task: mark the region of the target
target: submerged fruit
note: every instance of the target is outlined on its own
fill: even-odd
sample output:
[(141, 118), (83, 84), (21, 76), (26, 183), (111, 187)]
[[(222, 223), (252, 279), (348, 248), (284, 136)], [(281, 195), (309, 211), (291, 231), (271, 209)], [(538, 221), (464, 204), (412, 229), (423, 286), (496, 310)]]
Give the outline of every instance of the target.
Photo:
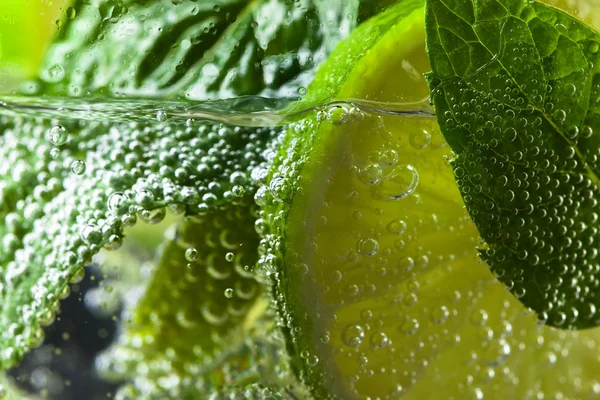
[[(130, 318), (124, 324), (124, 331), (109, 351), (100, 358), (98, 364), (109, 374), (132, 380), (132, 384), (119, 392), (120, 397), (128, 390), (139, 398), (151, 398), (158, 395), (181, 399), (194, 398), (194, 393), (209, 393), (240, 383), (239, 376), (244, 376), (242, 383), (251, 380), (250, 376), (258, 374), (252, 352), (247, 351), (244, 341), (258, 321), (264, 318), (264, 301), (259, 284), (254, 278), (252, 268), (256, 260), (257, 235), (253, 230), (253, 207), (247, 198), (243, 205), (227, 207), (204, 216), (189, 218), (182, 223), (162, 251), (159, 259), (152, 272), (152, 277), (136, 307), (128, 312)], [(239, 375), (224, 373), (223, 364), (241, 370)], [(268, 329), (268, 323), (263, 323), (263, 330)], [(225, 258), (232, 253), (231, 260)], [(138, 368), (145, 364), (149, 368)]]
[[(271, 181), (263, 193), (261, 270), (270, 279), (294, 369), (316, 398), (394, 398), (423, 399), (442, 392), (446, 398), (536, 398), (540, 396), (580, 398), (596, 390), (595, 372), (600, 364), (591, 349), (596, 348), (598, 331), (558, 331), (538, 324), (536, 315), (523, 307), (504, 287), (477, 256), (476, 248), (482, 244), (476, 229), (467, 214), (447, 160), (451, 155), (434, 120), (422, 116), (402, 117), (373, 113), (365, 106), (339, 125), (328, 110), (302, 120), (288, 130), (286, 142), (271, 170)], [(422, 74), (430, 69), (425, 55), (423, 9), (416, 3), (401, 3), (363, 26), (337, 49), (330, 60), (353, 59), (342, 79), (333, 81), (320, 71), (306, 97), (336, 99), (356, 98), (383, 101), (416, 102), (429, 94)], [(357, 55), (356, 43), (386, 21), (395, 21)], [(288, 185), (285, 198), (272, 190), (272, 183)], [(322, 70), (340, 72), (339, 65), (326, 64)]]

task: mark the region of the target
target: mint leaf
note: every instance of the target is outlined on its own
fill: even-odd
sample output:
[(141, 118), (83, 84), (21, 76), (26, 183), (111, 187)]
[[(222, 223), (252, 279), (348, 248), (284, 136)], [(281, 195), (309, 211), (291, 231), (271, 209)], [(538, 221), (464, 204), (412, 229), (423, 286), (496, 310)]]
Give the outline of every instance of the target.
[[(59, 308), (59, 300), (68, 294), (68, 283), (81, 278), (83, 269), (102, 248), (117, 249), (125, 236), (124, 228), (141, 219), (153, 224), (162, 221), (167, 209), (189, 215), (204, 214), (241, 201), (240, 195), (253, 191), (252, 171), (264, 167), (267, 146), (279, 132), (275, 128), (233, 128), (218, 124), (188, 127), (184, 123), (154, 124), (121, 124), (89, 123), (81, 127), (75, 121), (64, 125), (70, 136), (54, 159), (47, 135), (54, 127), (47, 122), (1, 119), (0, 123), (2, 127), (0, 158), (5, 161), (0, 171), (4, 177), (0, 184), (0, 217), (7, 222), (0, 227), (3, 245), (0, 249), (2, 307), (0, 311), (0, 366), (5, 368), (14, 364), (32, 347), (41, 343), (43, 332), (39, 326), (50, 324)], [(73, 163), (85, 165), (85, 172), (73, 171)]]
[[(151, 223), (160, 223), (167, 209), (190, 216), (203, 215), (234, 205), (253, 192), (264, 172), (282, 128), (244, 128), (172, 119), (164, 112), (148, 121), (92, 121), (61, 117), (60, 125), (52, 118), (32, 117), (24, 112), (15, 118), (13, 110), (0, 109), (0, 217), (5, 223), (0, 226), (0, 354), (0, 369), (14, 365), (31, 348), (43, 342), (43, 326), (52, 323), (60, 307), (59, 300), (69, 294), (68, 284), (82, 278), (83, 268), (102, 248), (117, 249), (123, 240), (125, 227), (141, 219)], [(94, 101), (103, 97), (129, 97), (212, 99), (243, 95), (288, 96), (311, 79), (314, 67), (324, 58), (335, 43), (354, 27), (358, 2), (339, 2), (327, 8), (325, 0), (282, 1), (243, 1), (149, 0), (145, 1), (77, 0), (46, 57), (39, 79), (25, 87), (27, 94), (54, 96), (73, 96)]]
[(102, 0), (91, 2), (80, 0), (74, 6), (78, 17), (66, 22), (58, 38), (49, 50), (41, 74), (42, 92), (55, 95), (86, 96), (90, 94), (118, 96), (174, 97), (181, 96), (196, 100), (227, 98), (244, 95), (281, 96), (298, 96), (298, 90), (310, 82), (314, 68), (322, 61), (337, 42), (351, 31), (356, 22), (359, 0), (330, 2), (325, 0), (275, 1), (220, 0), (196, 1), (151, 0), (143, 2)]
[(433, 71), (427, 76), (442, 133), (456, 154), (451, 163), (464, 202), (486, 245), (480, 252), (490, 269), (523, 304), (537, 312), (540, 319), (553, 326), (574, 329), (591, 327), (600, 324), (598, 288), (600, 273), (598, 250), (600, 238), (597, 208), (599, 195), (600, 99), (600, 35), (581, 22), (554, 8), (536, 3), (513, 0), (426, 0), (427, 49)]

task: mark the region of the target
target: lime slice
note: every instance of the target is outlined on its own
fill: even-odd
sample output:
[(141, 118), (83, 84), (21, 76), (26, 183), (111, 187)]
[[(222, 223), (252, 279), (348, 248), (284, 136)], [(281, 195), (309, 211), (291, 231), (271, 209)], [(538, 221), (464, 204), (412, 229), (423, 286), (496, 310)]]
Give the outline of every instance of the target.
[[(560, 331), (537, 324), (536, 316), (521, 305), (476, 257), (476, 247), (481, 245), (477, 231), (467, 215), (447, 160), (451, 155), (433, 119), (416, 116), (400, 116), (335, 104), (297, 123), (288, 130), (285, 148), (275, 162), (269, 184), (258, 192), (258, 203), (266, 203), (259, 225), (265, 240), (260, 264), (271, 280), (295, 372), (318, 398), (354, 399), (581, 398), (595, 393), (600, 386), (595, 379), (600, 363), (595, 348), (600, 331)], [(309, 90), (308, 100), (362, 98), (388, 109), (396, 102), (415, 102), (427, 97), (428, 90), (422, 74), (429, 70), (425, 51), (423, 10), (417, 2), (402, 2), (357, 29), (337, 50)], [(380, 33), (376, 39), (366, 40), (372, 32)], [(333, 70), (344, 79), (330, 77)]]
[(105, 374), (133, 380), (131, 384), (122, 388), (118, 398), (193, 398), (199, 393), (208, 394), (221, 389), (256, 381), (260, 375), (256, 369), (261, 359), (245, 343), (246, 338), (253, 335), (264, 335), (270, 324), (264, 321), (266, 304), (251, 267), (256, 263), (257, 236), (253, 227), (255, 208), (247, 199), (244, 206), (233, 206), (201, 216), (185, 218), (171, 236), (162, 250), (156, 266), (152, 270), (145, 266), (146, 275), (151, 274), (150, 282), (142, 293), (132, 293), (131, 299), (135, 307), (127, 312), (124, 330), (117, 342), (100, 358), (99, 363)]

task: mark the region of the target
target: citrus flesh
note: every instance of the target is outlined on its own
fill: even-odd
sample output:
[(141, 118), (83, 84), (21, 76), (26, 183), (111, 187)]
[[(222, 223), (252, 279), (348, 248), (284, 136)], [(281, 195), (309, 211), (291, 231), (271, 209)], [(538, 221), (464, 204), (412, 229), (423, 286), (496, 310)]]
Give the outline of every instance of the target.
[[(524, 308), (477, 257), (477, 248), (484, 248), (463, 204), (447, 159), (452, 156), (433, 118), (391, 115), (345, 106), (334, 106), (297, 123), (271, 182), (273, 205), (268, 207), (271, 234), (280, 241), (272, 255), (282, 261), (276, 270), (274, 290), (296, 371), (317, 398), (363, 399), (437, 399), (578, 398), (600, 395), (599, 330), (561, 331), (539, 324), (536, 315)], [(429, 70), (424, 43), (423, 9), (416, 7), (410, 12), (405, 9), (390, 28), (355, 61), (336, 93), (335, 99), (366, 99), (385, 108), (392, 103), (414, 103), (428, 97), (428, 88), (422, 74)], [(282, 182), (293, 186), (292, 194), (281, 193)], [(351, 38), (338, 53), (352, 52)], [(308, 89), (319, 90), (323, 75)], [(385, 12), (397, 14), (401, 4)]]

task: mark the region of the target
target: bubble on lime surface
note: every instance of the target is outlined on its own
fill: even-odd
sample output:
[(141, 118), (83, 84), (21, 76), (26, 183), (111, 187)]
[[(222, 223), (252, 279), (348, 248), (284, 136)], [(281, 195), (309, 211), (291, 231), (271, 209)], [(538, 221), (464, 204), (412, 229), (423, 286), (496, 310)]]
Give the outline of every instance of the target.
[(274, 199), (278, 201), (283, 202), (289, 199), (292, 194), (292, 190), (290, 182), (286, 178), (282, 177), (275, 177), (271, 182), (269, 186), (270, 192)]
[(374, 256), (378, 252), (379, 248), (379, 244), (376, 239), (372, 238), (365, 238), (358, 241), (357, 245), (357, 249), (360, 254), (367, 257)]
[(431, 319), (433, 323), (440, 324), (446, 322), (450, 314), (450, 312), (447, 306), (443, 305), (436, 307), (431, 311)]
[(394, 219), (388, 223), (387, 228), (389, 232), (395, 235), (399, 235), (403, 234), (406, 230), (407, 227), (406, 222), (400, 219)]
[(405, 164), (395, 166), (386, 174), (385, 174), (379, 183), (377, 190), (379, 195), (384, 198), (392, 200), (400, 200), (412, 194), (417, 189), (419, 181), (419, 175), (417, 170), (413, 165)]
[(377, 164), (368, 164), (358, 171), (359, 177), (363, 183), (371, 185), (378, 183), (381, 179), (383, 174), (381, 167)]
[(335, 125), (342, 125), (346, 123), (349, 119), (350, 114), (348, 108), (344, 105), (332, 105), (327, 111), (327, 120), (331, 123)]
[(365, 337), (365, 333), (363, 327), (360, 325), (350, 325), (344, 329), (342, 335), (342, 339), (345, 344), (350, 347), (359, 347), (362, 343)]
[(426, 147), (430, 144), (431, 140), (431, 135), (426, 129), (422, 129), (411, 133), (410, 136), (410, 145), (416, 149), (422, 149)]

